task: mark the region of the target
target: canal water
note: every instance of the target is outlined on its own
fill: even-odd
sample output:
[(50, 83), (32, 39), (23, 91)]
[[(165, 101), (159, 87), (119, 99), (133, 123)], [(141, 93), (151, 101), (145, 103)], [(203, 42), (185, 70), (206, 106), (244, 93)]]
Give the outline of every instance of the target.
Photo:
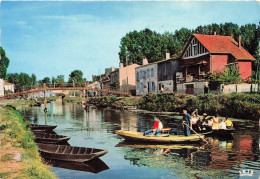
[[(250, 121), (246, 122), (236, 120), (234, 124), (236, 131), (231, 138), (223, 139), (208, 137), (209, 145), (174, 145), (160, 146), (126, 143), (121, 137), (114, 133), (115, 130), (145, 131), (153, 126), (153, 116), (158, 114), (138, 111), (127, 111), (91, 108), (87, 113), (81, 105), (68, 103), (57, 102), (48, 104), (48, 112), (46, 116), (43, 111), (43, 107), (35, 107), (28, 111), (23, 111), (22, 115), (33, 123), (40, 124), (57, 125), (55, 132), (60, 135), (70, 136), (72, 138), (68, 141), (71, 146), (89, 147), (109, 150), (109, 152), (98, 160), (87, 162), (86, 164), (55, 161), (48, 161), (52, 168), (53, 172), (60, 178), (146, 178), (221, 178), (225, 177), (230, 178), (259, 178), (260, 174), (259, 145), (259, 123)], [(165, 127), (171, 127), (174, 133), (182, 134), (181, 117), (168, 114), (160, 114), (159, 116)]]

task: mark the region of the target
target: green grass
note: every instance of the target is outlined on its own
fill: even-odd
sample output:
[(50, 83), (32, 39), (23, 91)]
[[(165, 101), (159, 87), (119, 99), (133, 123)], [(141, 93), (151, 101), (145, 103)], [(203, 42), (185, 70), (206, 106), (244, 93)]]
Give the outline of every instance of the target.
[(84, 101), (85, 99), (81, 97), (73, 97), (67, 96), (63, 98), (64, 103), (65, 102), (78, 103)]
[(1, 156), (1, 161), (5, 162), (8, 161), (12, 160), (14, 156), (14, 154), (8, 153)]
[[(52, 179), (56, 178), (54, 174), (51, 170), (49, 166), (44, 165), (38, 151), (38, 149), (34, 141), (34, 138), (31, 132), (27, 127), (28, 123), (24, 121), (19, 112), (10, 107), (5, 107), (1, 112), (2, 123), (8, 122), (8, 123), (7, 127), (3, 130), (6, 134), (7, 141), (12, 141), (13, 146), (17, 147), (20, 151), (24, 151), (21, 153), (22, 159), (21, 157), (22, 161), (23, 162), (27, 164), (21, 169), (21, 177), (18, 178), (31, 178)], [(4, 160), (10, 160), (10, 156), (6, 156), (5, 155)], [(1, 175), (5, 176), (10, 174), (7, 173), (2, 173)]]

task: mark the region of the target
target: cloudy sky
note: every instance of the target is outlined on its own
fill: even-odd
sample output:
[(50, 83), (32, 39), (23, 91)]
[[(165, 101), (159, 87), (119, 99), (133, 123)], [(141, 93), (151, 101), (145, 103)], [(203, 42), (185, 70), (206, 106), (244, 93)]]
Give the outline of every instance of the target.
[(38, 1), (22, 1), (18, 2), (5, 0), (0, 3), (1, 46), (5, 49), (7, 55), (10, 60), (10, 64), (8, 70), (9, 73), (16, 73), (25, 72), (29, 74), (35, 73), (38, 79), (55, 76), (62, 74), (67, 78), (71, 71), (78, 69), (83, 71), (85, 77), (91, 81), (91, 76), (103, 73), (105, 67), (119, 67), (119, 51), (120, 39), (127, 33), (134, 30), (140, 30), (147, 28), (162, 33), (166, 31), (173, 32), (183, 27), (189, 28), (193, 29), (200, 25), (205, 25), (213, 23), (221, 23), (230, 22), (242, 25), (250, 23), (254, 23), (258, 24), (260, 20), (260, 3), (255, 1), (251, 2), (244, 2), (236, 1), (232, 2), (188, 1), (183, 2), (177, 1), (173, 2), (159, 1), (154, 2), (126, 1), (128, 2), (118, 1), (111, 2), (107, 1), (54, 1), (50, 2)]

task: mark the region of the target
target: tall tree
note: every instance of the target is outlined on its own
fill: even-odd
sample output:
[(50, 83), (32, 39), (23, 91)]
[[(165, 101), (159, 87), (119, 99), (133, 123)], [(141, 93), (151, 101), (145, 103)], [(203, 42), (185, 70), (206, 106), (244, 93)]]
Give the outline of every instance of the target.
[(34, 74), (32, 74), (31, 77), (32, 81), (32, 85), (36, 85), (37, 81), (36, 75)]
[(4, 49), (1, 47), (0, 48), (0, 78), (5, 79), (7, 71), (7, 69), (9, 65), (9, 60), (6, 56)]
[(87, 80), (83, 79), (83, 72), (79, 70), (74, 70), (74, 72), (73, 70), (69, 76), (69, 80), (68, 83), (73, 84), (74, 81), (74, 84), (81, 84), (85, 82)]
[(20, 73), (19, 78), (19, 83), (20, 89), (26, 90), (30, 89), (32, 84), (32, 80), (30, 76), (28, 74), (24, 73)]
[(149, 62), (153, 62), (164, 59), (165, 57), (165, 53), (170, 51), (171, 55), (175, 53), (174, 43), (173, 34), (167, 32), (163, 34), (160, 34), (156, 32), (149, 29), (145, 29), (139, 32), (135, 31), (127, 33), (121, 40), (120, 45), (120, 53), (119, 51), (120, 62), (124, 63), (125, 64), (129, 64), (133, 63), (142, 64), (142, 59), (147, 58)]

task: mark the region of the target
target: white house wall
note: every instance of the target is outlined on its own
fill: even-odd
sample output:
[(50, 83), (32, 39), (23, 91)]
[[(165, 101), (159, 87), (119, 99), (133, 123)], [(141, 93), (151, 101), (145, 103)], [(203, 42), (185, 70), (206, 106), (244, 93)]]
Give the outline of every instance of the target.
[[(136, 95), (141, 96), (149, 93), (148, 90), (148, 82), (150, 85), (150, 92), (157, 93), (158, 93), (158, 88), (157, 81), (158, 83), (157, 70), (157, 64), (149, 64), (151, 65), (147, 65), (140, 67), (136, 68)], [(147, 78), (147, 74), (148, 70), (150, 75)], [(153, 68), (153, 76), (152, 76), (151, 72)], [(152, 82), (154, 85), (154, 87), (152, 87)], [(145, 78), (144, 76), (145, 73)], [(142, 76), (141, 74), (142, 72)]]
[(4, 96), (4, 83), (3, 79), (0, 79), (0, 96)]

